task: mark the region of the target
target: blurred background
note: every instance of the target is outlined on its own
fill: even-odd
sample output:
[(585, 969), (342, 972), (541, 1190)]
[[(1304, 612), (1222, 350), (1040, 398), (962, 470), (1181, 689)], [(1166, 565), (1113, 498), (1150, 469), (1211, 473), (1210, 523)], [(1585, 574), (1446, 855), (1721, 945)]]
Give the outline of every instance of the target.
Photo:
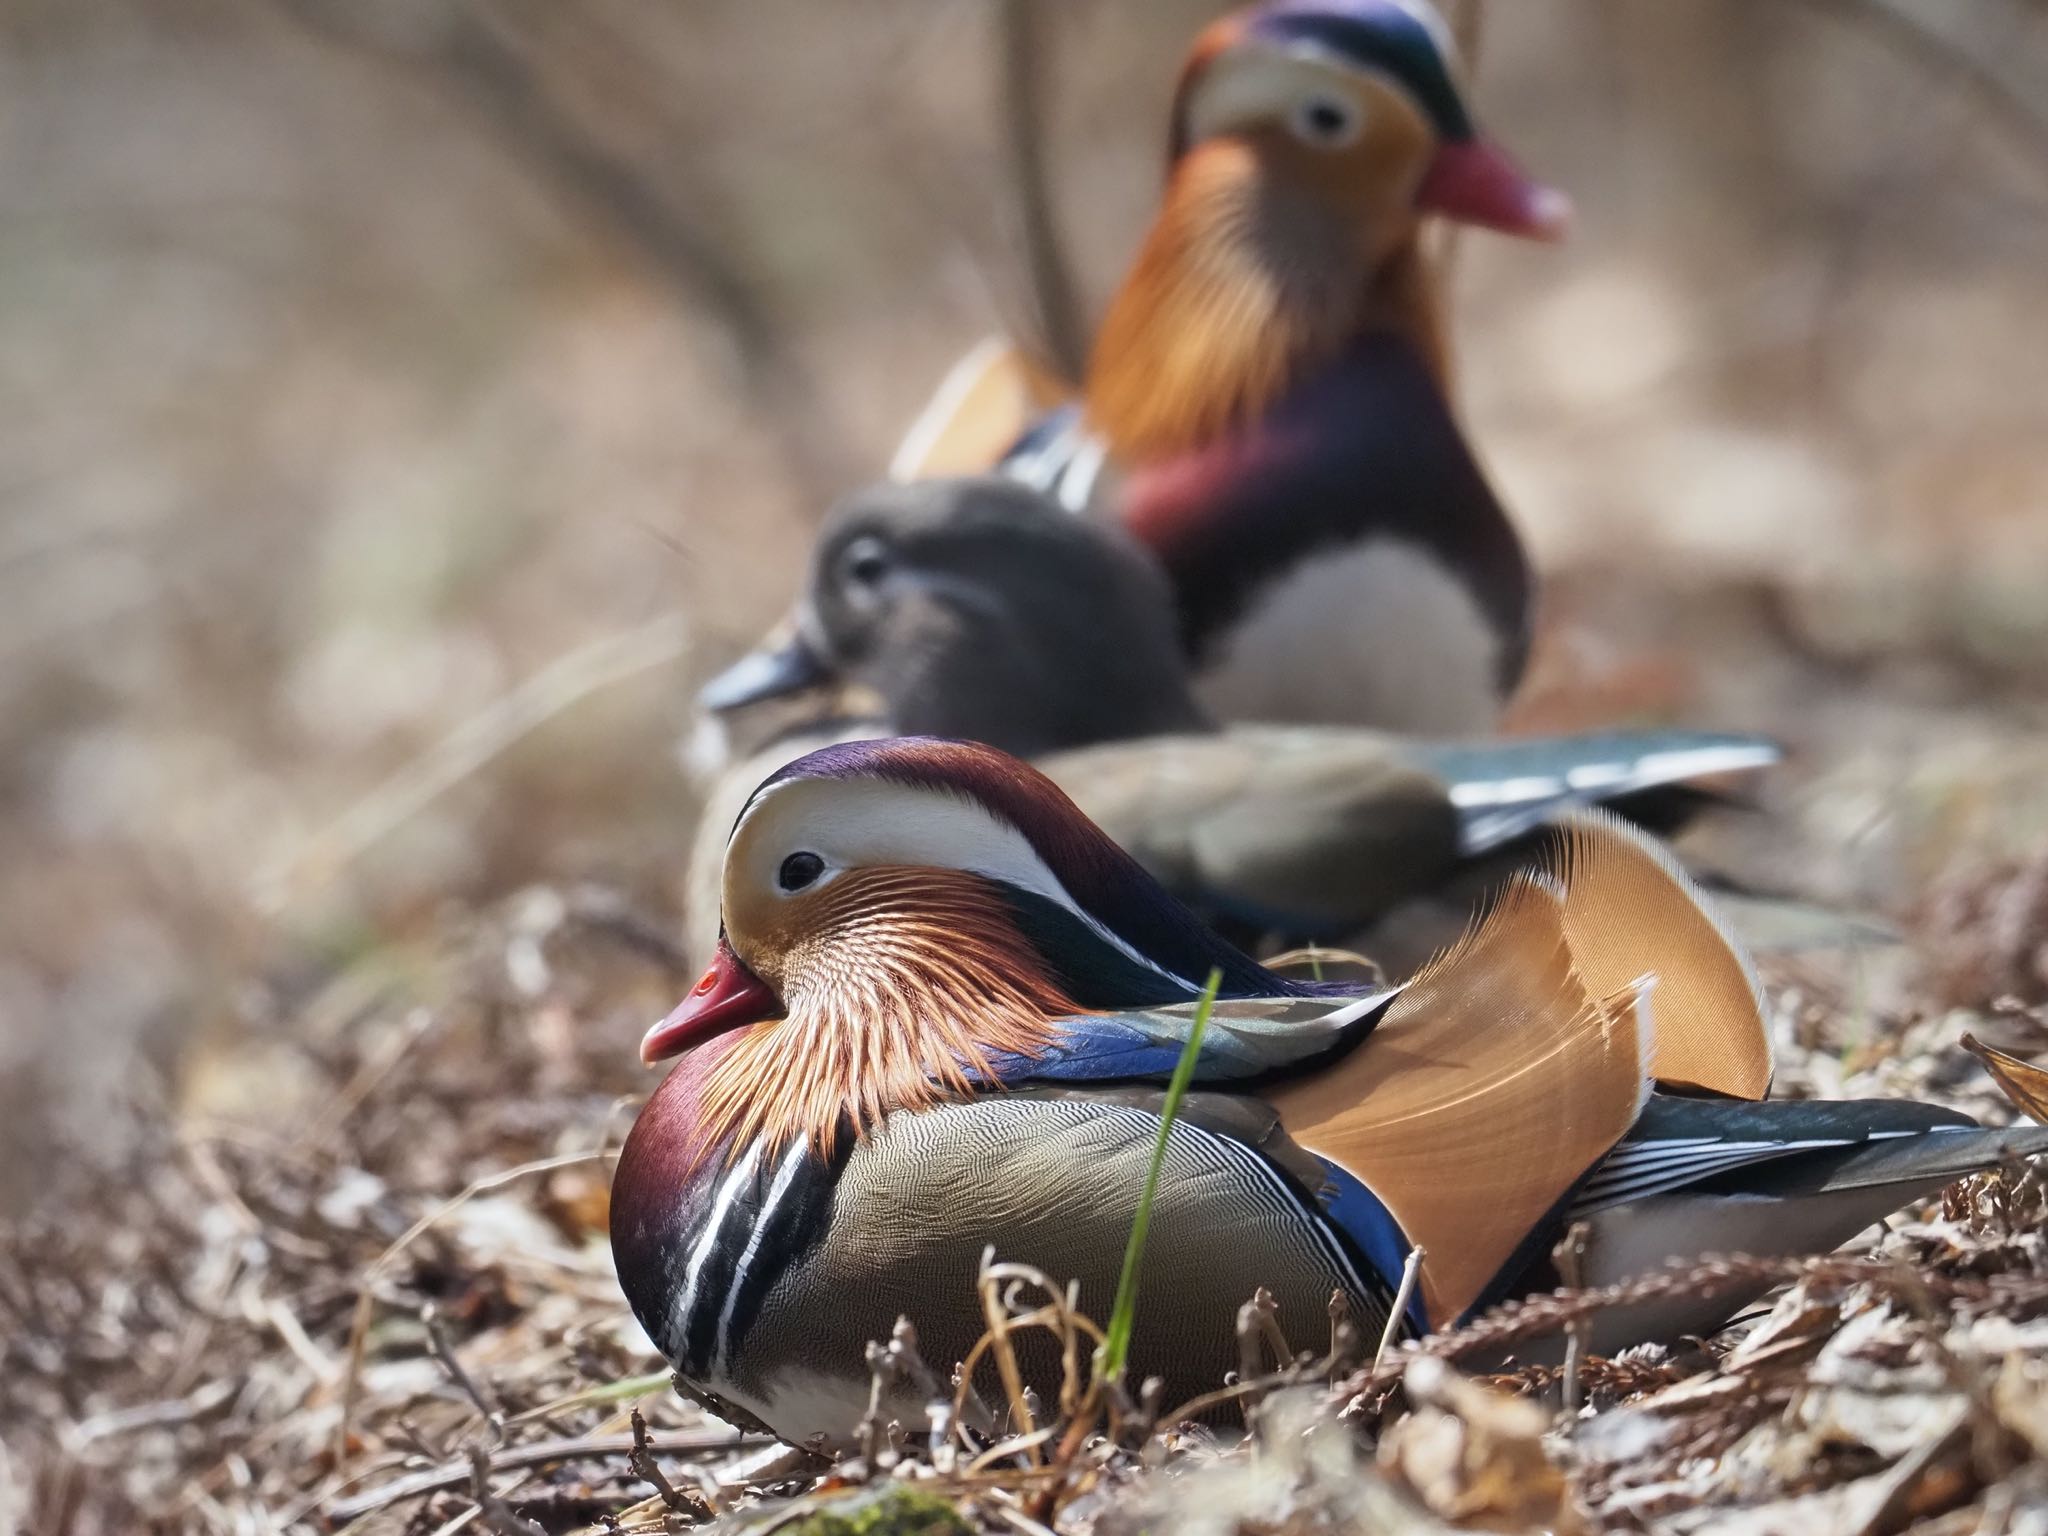
[[(326, 1092), (289, 1063), (298, 1005), (338, 971), (496, 903), (598, 900), (659, 949), (694, 808), (677, 756), (695, 684), (777, 615), (831, 495), (874, 474), (947, 365), (979, 336), (1034, 314), (1017, 213), (1019, 154), (1041, 153), (1086, 314), (1105, 299), (1157, 193), (1165, 108), (1185, 41), (1218, 6), (1198, 0), (866, 0), (858, 7), (606, 0), (8, 0), (0, 9), (0, 1128), (20, 1187), (24, 1149), (116, 1157), (135, 1103), (232, 1114)], [(1526, 728), (1662, 719), (1779, 732), (1795, 751), (1766, 820), (1732, 836), (1728, 857), (1757, 877), (1929, 927), (1929, 943), (1991, 943), (1996, 974), (1963, 990), (2048, 994), (2048, 741), (2048, 8), (2034, 0), (1520, 0), (1458, 8), (1490, 131), (1579, 204), (1574, 238), (1554, 251), (1468, 234), (1454, 251), (1453, 325), (1469, 426), (1548, 577), (1540, 661), (1519, 712)], [(644, 1019), (627, 1010), (575, 1049), (622, 1056)]]

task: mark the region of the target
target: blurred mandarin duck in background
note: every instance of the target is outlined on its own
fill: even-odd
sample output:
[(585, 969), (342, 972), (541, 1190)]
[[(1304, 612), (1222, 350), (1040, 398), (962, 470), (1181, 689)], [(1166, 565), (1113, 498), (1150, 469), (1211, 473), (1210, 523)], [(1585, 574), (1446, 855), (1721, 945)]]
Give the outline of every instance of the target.
[[(1231, 930), (1322, 942), (1349, 942), (1404, 903), (1399, 944), (1383, 930), (1365, 944), (1378, 958), (1420, 960), (1461, 928), (1479, 890), (1503, 878), (1546, 820), (1580, 805), (1604, 804), (1666, 832), (1711, 798), (1694, 781), (1769, 766), (1780, 754), (1770, 740), (1742, 734), (1660, 729), (1478, 744), (1434, 742), (1353, 728), (1239, 724), (1220, 730), (1192, 694), (1174, 626), (1170, 590), (1155, 560), (1115, 526), (1060, 514), (1038, 490), (987, 475), (869, 488), (833, 509), (814, 548), (808, 581), (776, 644), (740, 662), (705, 692), (716, 703), (727, 689), (753, 701), (819, 686), (872, 701), (858, 716), (807, 725), (744, 759), (712, 784), (691, 857), (685, 902), (692, 953), (710, 953), (727, 835), (753, 789), (781, 764), (828, 742), (900, 733), (970, 738), (1034, 760), (1089, 817), (1177, 895)], [(1745, 924), (1763, 909), (1745, 898)]]
[(1563, 195), (1534, 183), (1476, 129), (1459, 84), (1448, 30), (1422, 0), (1275, 0), (1229, 14), (1199, 35), (1183, 71), (1172, 109), (1169, 179), (1160, 210), (1102, 324), (1079, 400), (1047, 411), (1060, 386), (1010, 348), (986, 345), (954, 372), (896, 455), (897, 479), (1002, 467), (1005, 471), (1116, 518), (1166, 565), (1203, 702), (1223, 718), (1347, 723), (1444, 735), (1488, 729), (1522, 673), (1530, 637), (1533, 579), (1520, 541), (1455, 419), (1436, 282), (1418, 239), (1428, 215), (1542, 240), (1561, 237), (1570, 209)]
[[(1390, 1316), (1410, 1250), (1423, 1250), (1404, 1327), (1433, 1330), (1551, 1279), (1545, 1257), (1568, 1221), (1586, 1222), (1583, 1281), (1596, 1286), (1704, 1252), (1823, 1253), (1905, 1203), (2009, 1157), (2048, 1150), (2048, 1128), (1985, 1130), (1950, 1110), (1903, 1101), (1763, 1101), (1772, 1066), (1753, 973), (1679, 872), (1639, 835), (1601, 817), (1563, 829), (1541, 872), (1517, 879), (1460, 941), (1395, 989), (1293, 981), (1266, 970), (1206, 930), (1039, 772), (984, 745), (904, 738), (827, 747), (763, 783), (732, 830), (724, 868), (724, 936), (709, 972), (642, 1044), (645, 1061), (684, 1057), (643, 1108), (617, 1165), (611, 1209), (612, 1246), (625, 1296), (689, 1393), (796, 1443), (841, 1438), (868, 1401), (863, 1348), (907, 1314), (938, 1372), (964, 1358), (985, 1325), (972, 1280), (984, 1248), (1076, 1283), (1082, 1311), (1106, 1315), (1160, 1122), (1162, 1084), (1182, 1055), (1205, 977), (1220, 977), (1220, 998), (1193, 1064), (1195, 1089), (1172, 1128), (1154, 1206), (1130, 1360), (1135, 1379), (1161, 1376), (1170, 1402), (1217, 1385), (1237, 1362), (1234, 1316), (1258, 1286), (1272, 1291), (1284, 1323), (1321, 1329), (1334, 1291), (1367, 1337)], [(1682, 1294), (1597, 1315), (1594, 1350), (1714, 1328), (1749, 1296)], [(1049, 1397), (1057, 1379), (1052, 1340), (1021, 1357), (1027, 1378)], [(882, 1417), (922, 1423), (923, 1403), (890, 1400)]]

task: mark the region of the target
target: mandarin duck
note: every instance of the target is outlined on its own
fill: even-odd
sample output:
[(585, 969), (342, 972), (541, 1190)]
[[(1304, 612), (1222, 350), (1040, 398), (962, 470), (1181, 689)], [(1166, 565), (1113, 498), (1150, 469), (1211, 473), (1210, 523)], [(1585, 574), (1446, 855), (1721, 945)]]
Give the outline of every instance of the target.
[[(1157, 564), (1120, 529), (1058, 514), (1039, 492), (998, 476), (871, 487), (836, 506), (815, 545), (805, 589), (777, 641), (707, 685), (700, 701), (717, 711), (821, 686), (874, 699), (873, 714), (796, 732), (745, 759), (714, 783), (691, 858), (686, 909), (696, 954), (710, 951), (726, 835), (752, 789), (775, 767), (826, 741), (889, 734), (964, 736), (1033, 759), (1086, 814), (1178, 895), (1233, 931), (1271, 932), (1314, 941), (1345, 941), (1408, 900), (1450, 885), (1449, 931), (1461, 926), (1476, 883), (1491, 883), (1545, 820), (1575, 806), (1602, 802), (1666, 831), (1705, 797), (1689, 780), (1767, 766), (1780, 756), (1775, 744), (1751, 735), (1665, 730), (1470, 744), (1422, 741), (1354, 728), (1239, 724), (1220, 730), (1193, 696), (1173, 628), (1170, 594)], [(1428, 954), (1441, 900), (1413, 913), (1413, 958)]]
[[(1772, 1063), (1754, 972), (1678, 869), (1640, 834), (1597, 814), (1562, 830), (1541, 871), (1517, 878), (1459, 942), (1393, 989), (1289, 980), (1217, 939), (1031, 766), (980, 744), (901, 738), (834, 745), (786, 766), (758, 788), (730, 834), (723, 878), (724, 934), (706, 976), (641, 1045), (647, 1063), (683, 1056), (642, 1109), (619, 1158), (610, 1205), (612, 1249), (626, 1299), (689, 1393), (794, 1442), (843, 1442), (868, 1402), (864, 1346), (908, 1315), (938, 1373), (966, 1357), (985, 1324), (972, 1281), (985, 1248), (1076, 1284), (1083, 1312), (1106, 1316), (1162, 1116), (1160, 1085), (1180, 1061), (1205, 984), (1219, 995), (1192, 1064), (1194, 1088), (1170, 1129), (1151, 1219), (1129, 1362), (1177, 1400), (1216, 1386), (1236, 1363), (1235, 1314), (1259, 1286), (1277, 1298), (1283, 1327), (1321, 1328), (1334, 1292), (1369, 1338), (1391, 1315), (1409, 1253), (1422, 1250), (1402, 1328), (1437, 1330), (1548, 1279), (1544, 1259), (1568, 1222), (1585, 1222), (1582, 1282), (1600, 1286), (1702, 1252), (1823, 1253), (1910, 1201), (2011, 1156), (2048, 1151), (2048, 1127), (1987, 1130), (1952, 1110), (1905, 1101), (1765, 1101)], [(1591, 1349), (1712, 1329), (1751, 1296), (1679, 1293), (1595, 1316)], [(1024, 1373), (1049, 1400), (1057, 1363), (1025, 1341)], [(889, 1400), (883, 1416), (922, 1423), (922, 1402)]]
[(1060, 394), (1058, 383), (1008, 349), (982, 347), (947, 380), (896, 456), (896, 478), (987, 468), (999, 442), (1005, 471), (1118, 520), (1166, 565), (1202, 699), (1224, 718), (1354, 724), (1445, 735), (1487, 729), (1521, 675), (1531, 635), (1532, 577), (1521, 543), (1455, 419), (1435, 281), (1418, 239), (1429, 214), (1540, 240), (1562, 234), (1568, 201), (1529, 179), (1473, 125), (1444, 24), (1422, 0), (1272, 0), (1224, 16), (1194, 42), (1172, 103), (1168, 183), (1157, 216), (1102, 323), (1078, 401), (1029, 418)]

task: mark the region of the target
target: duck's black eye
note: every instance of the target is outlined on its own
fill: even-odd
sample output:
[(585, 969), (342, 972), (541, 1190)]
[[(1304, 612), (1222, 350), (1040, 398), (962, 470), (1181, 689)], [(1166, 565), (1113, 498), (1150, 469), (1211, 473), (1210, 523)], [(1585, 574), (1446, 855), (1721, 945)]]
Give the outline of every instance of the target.
[(824, 862), (820, 856), (808, 851), (798, 851), (786, 857), (778, 870), (777, 883), (786, 892), (798, 891), (812, 884), (824, 870)]
[(1343, 147), (1355, 141), (1361, 126), (1361, 115), (1351, 103), (1329, 96), (1312, 96), (1298, 105), (1293, 114), (1293, 127), (1297, 137), (1314, 146), (1329, 148)]
[(841, 558), (841, 570), (846, 579), (860, 586), (872, 586), (881, 581), (890, 569), (891, 559), (888, 547), (879, 539), (872, 537), (863, 537), (851, 543)]

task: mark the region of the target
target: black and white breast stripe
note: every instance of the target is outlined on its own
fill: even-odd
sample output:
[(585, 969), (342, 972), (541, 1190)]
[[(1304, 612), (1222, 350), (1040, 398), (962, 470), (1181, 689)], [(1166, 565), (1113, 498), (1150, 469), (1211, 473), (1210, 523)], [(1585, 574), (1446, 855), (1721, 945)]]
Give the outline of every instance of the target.
[(775, 1279), (820, 1237), (835, 1178), (833, 1169), (816, 1158), (805, 1140), (798, 1138), (770, 1162), (758, 1138), (722, 1177), (704, 1220), (696, 1231), (662, 1348), (686, 1380), (714, 1385), (722, 1378), (734, 1354), (736, 1341), (753, 1321)]

